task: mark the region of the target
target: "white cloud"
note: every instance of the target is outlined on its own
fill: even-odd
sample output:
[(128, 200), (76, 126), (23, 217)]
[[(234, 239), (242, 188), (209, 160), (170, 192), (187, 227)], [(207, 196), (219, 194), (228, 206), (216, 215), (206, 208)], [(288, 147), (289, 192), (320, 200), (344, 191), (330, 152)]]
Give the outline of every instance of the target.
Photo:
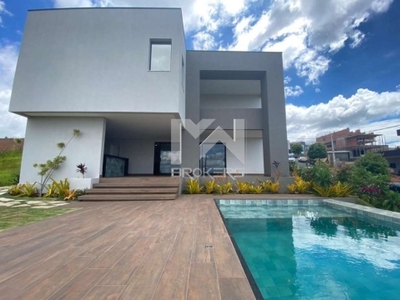
[(55, 7), (59, 8), (64, 7), (89, 7), (96, 6), (96, 2), (100, 2), (101, 1), (83, 0), (54, 0), (54, 3)]
[(297, 86), (285, 86), (285, 93), (286, 97), (296, 97), (300, 96), (303, 92), (302, 88), (300, 86), (296, 85)]
[(216, 43), (214, 38), (211, 34), (204, 32), (199, 32), (193, 36), (193, 48), (196, 50), (211, 50), (216, 48)]
[[(305, 140), (311, 142), (318, 136), (349, 127), (353, 130), (360, 128), (363, 131), (370, 131), (394, 125), (398, 125), (400, 130), (400, 91), (378, 93), (367, 89), (359, 89), (355, 94), (348, 98), (346, 98), (341, 95), (335, 97), (326, 103), (321, 103), (307, 107), (290, 104), (286, 105), (287, 126), (289, 139), (293, 141), (298, 140)], [(395, 137), (395, 129), (388, 129), (390, 130), (376, 132), (384, 134), (387, 141), (394, 145), (400, 145), (400, 137)], [(384, 119), (390, 120), (380, 121)]]
[(0, 121), (0, 137), (20, 137), (24, 135), (26, 122), (25, 118), (12, 114), (8, 112), (8, 108), (11, 95), (11, 90), (18, 54), (18, 50), (17, 45), (11, 44), (6, 45), (0, 45)]
[(330, 53), (335, 52), (344, 47), (346, 41), (350, 42), (350, 47), (354, 48), (361, 44), (366, 35), (359, 30), (359, 26), (374, 14), (385, 12), (394, 0), (355, 0), (351, 1), (345, 0), (275, 0), (256, 22), (249, 28), (245, 29), (240, 20), (234, 29), (235, 39), (229, 49), (238, 50), (247, 50), (280, 51), (284, 52), (284, 68), (294, 67), (297, 71), (298, 76), (305, 78), (307, 83), (317, 84), (319, 77), (328, 70), (330, 61)]
[(0, 26), (2, 26), (3, 21), (1, 15), (7, 15), (12, 16), (12, 15), (6, 8), (6, 6), (5, 1), (1, 0), (0, 1)]

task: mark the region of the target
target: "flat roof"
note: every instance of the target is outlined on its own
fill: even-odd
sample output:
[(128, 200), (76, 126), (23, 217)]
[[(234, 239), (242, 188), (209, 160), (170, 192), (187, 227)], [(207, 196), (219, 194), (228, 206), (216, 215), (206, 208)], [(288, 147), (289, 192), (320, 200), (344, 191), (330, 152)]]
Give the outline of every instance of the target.
[(64, 8), (49, 8), (35, 9), (31, 9), (27, 10), (30, 12), (41, 11), (50, 11), (69, 10), (83, 10), (87, 9), (91, 10), (104, 9), (108, 10), (113, 9), (124, 9), (129, 10), (136, 9), (134, 10), (141, 9), (147, 9), (145, 10), (152, 9), (179, 10), (183, 10), (179, 7), (68, 7)]

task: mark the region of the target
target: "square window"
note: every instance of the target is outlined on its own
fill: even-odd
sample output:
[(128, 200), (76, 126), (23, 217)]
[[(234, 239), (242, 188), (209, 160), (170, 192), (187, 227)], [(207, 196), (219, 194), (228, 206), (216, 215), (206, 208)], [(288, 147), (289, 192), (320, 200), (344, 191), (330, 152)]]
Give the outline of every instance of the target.
[(151, 40), (150, 46), (150, 71), (170, 71), (171, 53), (171, 40)]

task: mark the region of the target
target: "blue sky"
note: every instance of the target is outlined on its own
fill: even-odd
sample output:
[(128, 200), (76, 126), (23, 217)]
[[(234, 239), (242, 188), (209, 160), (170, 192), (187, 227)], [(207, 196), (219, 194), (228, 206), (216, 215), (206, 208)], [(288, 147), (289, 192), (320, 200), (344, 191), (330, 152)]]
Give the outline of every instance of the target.
[(24, 28), (27, 10), (44, 8), (106, 6), (151, 6), (182, 7), (188, 49), (232, 51), (282, 51), (284, 58), (288, 138), (292, 141), (304, 140), (312, 144), (316, 136), (349, 127), (351, 130), (374, 131), (384, 134), (387, 142), (392, 146), (400, 146), (400, 137), (396, 137), (396, 129), (400, 129), (400, 37), (398, 33), (400, 9), (400, 1), (385, 0), (191, 0), (21, 0), (0, 0), (0, 136), (24, 136), (25, 119), (7, 112), (14, 72)]

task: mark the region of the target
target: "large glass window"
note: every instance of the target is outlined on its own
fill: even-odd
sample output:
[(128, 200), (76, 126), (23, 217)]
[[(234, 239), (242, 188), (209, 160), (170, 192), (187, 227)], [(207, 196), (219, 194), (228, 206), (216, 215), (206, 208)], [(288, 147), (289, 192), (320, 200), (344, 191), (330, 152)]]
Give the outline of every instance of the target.
[(150, 55), (150, 71), (170, 71), (171, 55), (171, 40), (151, 40)]
[(201, 145), (201, 159), (200, 164), (202, 169), (204, 169), (211, 174), (223, 174), (226, 167), (226, 148), (224, 144), (220, 143), (212, 144), (208, 144), (206, 143)]

